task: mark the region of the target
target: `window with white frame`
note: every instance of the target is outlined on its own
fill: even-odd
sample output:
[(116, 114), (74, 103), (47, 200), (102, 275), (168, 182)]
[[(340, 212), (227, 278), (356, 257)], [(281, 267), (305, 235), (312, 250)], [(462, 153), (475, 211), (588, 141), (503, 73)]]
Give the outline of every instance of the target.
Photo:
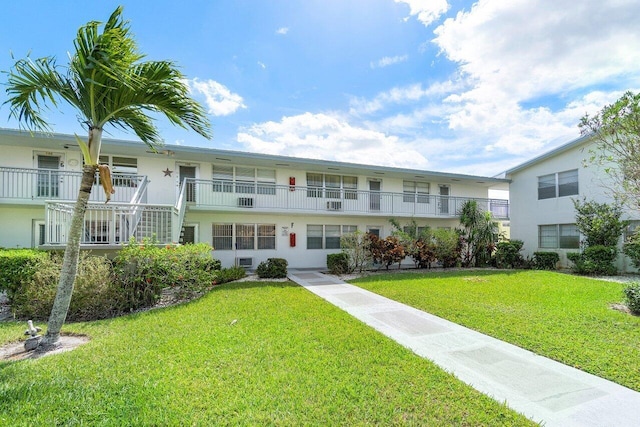
[(323, 232), (324, 228), (323, 225), (307, 225), (307, 249), (323, 249)]
[(258, 238), (257, 243), (257, 247), (259, 250), (264, 249), (275, 249), (276, 247), (275, 241), (276, 237), (276, 229), (275, 224), (257, 224), (257, 234)]
[(578, 249), (580, 242), (580, 234), (575, 224), (553, 224), (549, 225), (539, 225), (539, 248), (558, 249)]
[(233, 224), (213, 224), (213, 228), (212, 232), (213, 238), (212, 245), (215, 250), (233, 250)]
[(405, 180), (403, 183), (403, 201), (410, 203), (429, 203), (430, 185), (428, 182), (412, 181)]
[(276, 195), (276, 175), (274, 169), (266, 169), (237, 166), (221, 165), (214, 164), (212, 173), (213, 183), (213, 191), (230, 193), (234, 192), (244, 194), (251, 194)]
[(236, 248), (239, 250), (243, 250), (247, 249), (250, 250), (255, 249), (255, 225), (251, 224), (236, 224)]
[(340, 247), (341, 225), (325, 225), (325, 249), (339, 249)]
[(275, 224), (213, 224), (213, 246), (215, 250), (231, 250), (235, 249), (244, 250), (267, 250), (276, 248), (276, 228)]
[(353, 225), (307, 225), (307, 249), (340, 249), (340, 239), (342, 235), (357, 231), (357, 226)]
[(323, 197), (337, 199), (357, 200), (358, 195), (357, 191), (358, 185), (358, 181), (356, 176), (346, 176), (316, 173), (307, 173), (307, 197)]
[[(113, 178), (113, 185), (123, 187), (133, 187), (137, 186), (137, 180), (133, 176), (137, 174), (138, 170), (137, 163), (137, 158), (105, 155), (99, 155), (99, 163), (109, 165), (111, 172), (116, 175)], [(122, 176), (124, 175), (131, 175), (133, 177)]]
[(579, 194), (578, 169), (540, 176), (538, 178), (538, 200), (575, 195)]

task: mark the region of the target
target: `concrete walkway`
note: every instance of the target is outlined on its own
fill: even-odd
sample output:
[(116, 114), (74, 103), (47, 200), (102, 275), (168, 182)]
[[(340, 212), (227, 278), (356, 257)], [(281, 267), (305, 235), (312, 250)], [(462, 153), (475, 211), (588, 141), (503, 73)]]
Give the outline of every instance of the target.
[(640, 426), (640, 393), (480, 333), (317, 272), (289, 270), (290, 279), (423, 357), (429, 359), (446, 371), (452, 373), (462, 381), (500, 402), (506, 402), (509, 407), (546, 426)]

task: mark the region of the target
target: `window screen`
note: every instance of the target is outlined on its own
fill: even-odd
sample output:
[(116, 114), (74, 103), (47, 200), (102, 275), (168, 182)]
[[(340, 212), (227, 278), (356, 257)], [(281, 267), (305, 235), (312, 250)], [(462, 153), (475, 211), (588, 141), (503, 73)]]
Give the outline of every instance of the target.
[(556, 197), (556, 174), (551, 174), (538, 177), (538, 200), (552, 198)]

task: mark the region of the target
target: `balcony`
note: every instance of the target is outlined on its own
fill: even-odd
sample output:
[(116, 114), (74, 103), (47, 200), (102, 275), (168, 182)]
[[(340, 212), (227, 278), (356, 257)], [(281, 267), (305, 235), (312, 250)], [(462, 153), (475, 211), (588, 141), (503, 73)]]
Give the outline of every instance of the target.
[[(81, 241), (81, 245), (90, 245), (95, 248), (105, 248), (126, 244), (132, 236), (138, 241), (148, 238), (152, 239), (160, 244), (167, 244), (176, 241), (175, 232), (179, 227), (176, 222), (177, 218), (176, 208), (172, 206), (124, 203), (102, 203), (90, 202), (85, 213)], [(54, 248), (66, 245), (75, 203), (46, 201), (46, 210), (44, 246), (48, 248)]]
[[(0, 203), (23, 204), (44, 204), (45, 200), (76, 200), (82, 176), (81, 172), (50, 169), (39, 169), (4, 167), (0, 167)], [(115, 193), (111, 197), (112, 202), (129, 202), (135, 198), (139, 188), (146, 180), (146, 176), (114, 173), (112, 177)], [(96, 181), (92, 189), (90, 201), (102, 202), (106, 200), (99, 181), (100, 177), (96, 176)]]
[(455, 218), (463, 204), (470, 200), (475, 200), (481, 209), (491, 212), (496, 219), (509, 219), (509, 200), (429, 195), (419, 195), (399, 193), (307, 187), (269, 184), (241, 183), (225, 181), (215, 181), (187, 179), (187, 201), (191, 209), (230, 211), (292, 212), (334, 215), (338, 214), (345, 215), (388, 216), (426, 218)]

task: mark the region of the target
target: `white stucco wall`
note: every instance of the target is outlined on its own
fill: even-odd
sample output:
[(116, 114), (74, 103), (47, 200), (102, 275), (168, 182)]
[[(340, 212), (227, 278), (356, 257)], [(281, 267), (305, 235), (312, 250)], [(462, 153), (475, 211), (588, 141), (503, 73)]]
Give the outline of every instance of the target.
[(0, 206), (0, 247), (9, 248), (25, 248), (32, 247), (34, 242), (37, 242), (36, 230), (34, 228), (34, 221), (44, 221), (44, 208), (41, 206)]
[[(567, 252), (577, 252), (579, 249), (558, 249), (538, 248), (538, 226), (550, 224), (574, 224), (576, 214), (572, 200), (582, 200), (595, 201), (601, 203), (613, 203), (613, 198), (609, 189), (612, 184), (605, 171), (593, 165), (585, 165), (585, 161), (589, 156), (590, 143), (584, 143), (512, 173), (506, 177), (512, 180), (510, 185), (511, 219), (511, 238), (524, 241), (524, 254), (531, 257), (535, 251), (555, 251), (560, 255), (562, 267), (569, 268), (572, 264), (566, 257)], [(578, 169), (579, 195), (538, 200), (538, 176), (567, 171)], [(629, 261), (625, 256), (620, 256), (618, 262), (618, 268), (623, 271), (627, 271), (631, 269)], [(623, 219), (640, 219), (640, 213), (626, 210)]]
[[(356, 225), (358, 230), (365, 231), (372, 226), (381, 229), (381, 236), (385, 237), (391, 234), (392, 228), (387, 217), (363, 217), (359, 216), (339, 217), (316, 215), (278, 215), (222, 213), (192, 211), (187, 214), (185, 222), (197, 226), (198, 230), (198, 241), (212, 244), (212, 224), (276, 224), (276, 250), (214, 250), (214, 257), (220, 259), (224, 266), (233, 266), (236, 257), (254, 257), (254, 269), (261, 262), (271, 257), (285, 258), (291, 268), (326, 268), (326, 255), (330, 253), (338, 253), (340, 249), (307, 249), (307, 225)], [(428, 225), (433, 228), (444, 227), (454, 228), (459, 225), (457, 220), (453, 219), (445, 220), (417, 220), (418, 226)], [(289, 233), (296, 233), (296, 247), (290, 247), (289, 241)], [(402, 265), (412, 265), (412, 260), (407, 258)], [(409, 223), (401, 220), (402, 225)]]

